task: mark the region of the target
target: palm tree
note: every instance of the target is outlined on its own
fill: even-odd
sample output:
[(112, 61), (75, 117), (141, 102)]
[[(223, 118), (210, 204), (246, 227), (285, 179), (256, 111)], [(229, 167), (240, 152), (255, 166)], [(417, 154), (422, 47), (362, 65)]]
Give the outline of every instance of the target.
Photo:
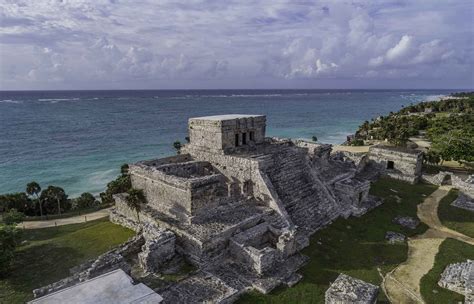
[(41, 188), (39, 184), (37, 182), (33, 181), (29, 183), (28, 183), (26, 187), (26, 193), (31, 196), (35, 196), (40, 208), (40, 215), (42, 218), (43, 214), (42, 207), (42, 203), (40, 199), (39, 198), (39, 193), (41, 192)]
[(146, 204), (146, 199), (144, 195), (142, 190), (135, 189), (131, 188), (127, 193), (128, 193), (126, 200), (128, 207), (136, 212), (138, 221), (140, 223), (139, 213), (141, 209), (142, 204)]

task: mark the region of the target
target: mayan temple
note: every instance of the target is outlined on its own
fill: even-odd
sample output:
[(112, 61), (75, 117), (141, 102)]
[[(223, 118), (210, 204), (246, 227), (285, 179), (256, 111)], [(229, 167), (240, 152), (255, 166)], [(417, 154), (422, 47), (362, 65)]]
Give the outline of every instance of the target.
[[(127, 203), (127, 193), (115, 194), (115, 204), (109, 220), (137, 231), (137, 235), (125, 244), (84, 265), (70, 277), (34, 291), (36, 298), (97, 277), (106, 282), (101, 284), (107, 287), (111, 283), (106, 274), (112, 270), (122, 269), (122, 281), (128, 275), (140, 281), (154, 280), (155, 275), (173, 271), (183, 261), (193, 265), (196, 270), (176, 283), (155, 287), (147, 297), (161, 298), (167, 303), (231, 303), (249, 289), (267, 293), (282, 284), (293, 286), (303, 277), (297, 272), (309, 259), (299, 252), (309, 244), (310, 235), (341, 217), (360, 216), (382, 203), (379, 199), (369, 195), (370, 183), (382, 174), (414, 183), (420, 178), (421, 153), (377, 146), (373, 147), (365, 154), (332, 152), (332, 146), (308, 141), (265, 137), (266, 117), (262, 115), (220, 115), (188, 119), (189, 139), (176, 156), (142, 161), (128, 166), (132, 187), (143, 191), (147, 202), (137, 210), (131, 209)], [(377, 290), (361, 291), (365, 298), (372, 299)], [(336, 299), (340, 296), (331, 292), (329, 297)]]

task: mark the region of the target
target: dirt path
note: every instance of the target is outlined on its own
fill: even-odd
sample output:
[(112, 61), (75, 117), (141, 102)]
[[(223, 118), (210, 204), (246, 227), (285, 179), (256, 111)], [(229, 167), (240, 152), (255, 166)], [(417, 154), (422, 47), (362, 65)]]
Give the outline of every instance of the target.
[(439, 203), (444, 196), (449, 192), (450, 187), (442, 186), (425, 199), (423, 203), (419, 205), (417, 214), (421, 221), (431, 227), (423, 234), (409, 239), (408, 244), (409, 248), (407, 261), (403, 263), (387, 274), (383, 283), (388, 297), (392, 303), (424, 303), (420, 291), (420, 281), (423, 276), (430, 271), (434, 264), (435, 257), (439, 250), (439, 247), (444, 240), (449, 237), (474, 245), (474, 239), (443, 226), (438, 217), (437, 211)]
[(18, 227), (25, 229), (36, 229), (52, 227), (66, 225), (71, 224), (84, 223), (84, 222), (98, 219), (109, 216), (110, 208), (106, 209), (103, 209), (95, 212), (71, 217), (67, 218), (48, 220), (42, 221), (26, 221), (19, 224), (18, 223)]

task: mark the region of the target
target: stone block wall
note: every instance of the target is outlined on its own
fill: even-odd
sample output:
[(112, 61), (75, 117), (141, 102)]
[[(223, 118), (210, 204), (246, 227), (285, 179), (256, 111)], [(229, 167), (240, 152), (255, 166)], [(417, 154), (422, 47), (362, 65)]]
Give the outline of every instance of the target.
[[(382, 173), (396, 179), (406, 181), (414, 184), (420, 180), (422, 172), (422, 152), (411, 151), (404, 149), (400, 149), (393, 147), (373, 146), (369, 148), (369, 158), (370, 162), (376, 164)], [(390, 163), (394, 167), (390, 169)]]
[(168, 230), (161, 229), (155, 225), (149, 224), (145, 224), (143, 227), (143, 235), (145, 242), (141, 249), (143, 250), (138, 255), (140, 265), (145, 272), (153, 273), (159, 271), (160, 266), (171, 260), (175, 254), (175, 244), (176, 238), (174, 233)]
[(142, 189), (150, 206), (159, 211), (181, 220), (187, 220), (191, 217), (198, 214), (201, 210), (215, 207), (219, 202), (219, 198), (227, 196), (227, 189), (222, 175), (215, 172), (211, 165), (207, 162), (198, 162), (197, 161), (166, 165), (166, 164), (156, 167), (143, 165), (144, 164), (131, 165), (129, 171), (131, 176), (132, 186), (137, 189)]
[(223, 153), (232, 152), (236, 147), (236, 136), (238, 136), (238, 146), (245, 145), (243, 135), (245, 132), (246, 140), (246, 144), (258, 144), (263, 143), (265, 135), (266, 117), (261, 115), (223, 115), (221, 116), (216, 116), (193, 118), (189, 119), (188, 127), (190, 138), (190, 144), (196, 148), (217, 153)]

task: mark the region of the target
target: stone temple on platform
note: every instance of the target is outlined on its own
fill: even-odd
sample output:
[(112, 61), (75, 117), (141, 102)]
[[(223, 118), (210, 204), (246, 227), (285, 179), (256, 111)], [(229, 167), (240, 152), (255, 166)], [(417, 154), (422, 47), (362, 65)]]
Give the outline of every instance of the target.
[[(360, 216), (381, 202), (367, 195), (371, 184), (364, 170), (359, 170), (353, 161), (331, 155), (331, 146), (309, 142), (265, 137), (266, 117), (261, 115), (219, 115), (189, 119), (189, 141), (176, 156), (139, 162), (130, 166), (129, 170), (133, 187), (143, 190), (148, 203), (141, 210), (139, 223), (136, 213), (128, 208), (125, 194), (116, 196), (116, 207), (111, 216), (112, 221), (136, 230), (144, 225), (153, 226), (167, 236), (154, 236), (161, 239), (161, 247), (168, 246), (167, 250), (183, 256), (201, 270), (197, 274), (164, 291), (162, 295), (165, 301), (175, 302), (188, 302), (192, 300), (186, 296), (196, 296), (185, 290), (194, 285), (207, 286), (206, 294), (216, 294), (221, 299), (232, 299), (245, 290), (254, 289), (266, 293), (282, 283), (295, 284), (301, 277), (295, 273), (306, 261), (306, 257), (299, 253), (309, 242), (310, 235), (339, 217)], [(162, 253), (155, 255), (152, 249), (149, 254), (157, 256), (142, 263), (144, 268), (158, 271)]]
[[(418, 155), (406, 155), (410, 165), (401, 162), (405, 156), (402, 152), (373, 150), (374, 160), (370, 158), (371, 153), (361, 156), (332, 152), (332, 146), (306, 141), (265, 137), (266, 117), (262, 115), (220, 115), (188, 119), (189, 141), (176, 156), (143, 161), (129, 165), (132, 188), (143, 190), (148, 203), (140, 207), (139, 215), (126, 204), (127, 193), (115, 195), (116, 206), (111, 213), (111, 221), (135, 230), (139, 234), (121, 249), (109, 252), (65, 282), (66, 286), (113, 268), (127, 268), (133, 252), (144, 274), (158, 274), (170, 268), (178, 258), (193, 265), (196, 270), (177, 283), (155, 288), (166, 303), (233, 302), (240, 294), (252, 289), (266, 294), (282, 283), (292, 287), (302, 277), (296, 272), (308, 259), (299, 252), (307, 246), (311, 235), (340, 217), (360, 216), (382, 202), (369, 195), (370, 182), (380, 174), (388, 174), (395, 169), (403, 169), (396, 177), (412, 181), (416, 181)], [(38, 296), (63, 288), (60, 282), (35, 291)]]

